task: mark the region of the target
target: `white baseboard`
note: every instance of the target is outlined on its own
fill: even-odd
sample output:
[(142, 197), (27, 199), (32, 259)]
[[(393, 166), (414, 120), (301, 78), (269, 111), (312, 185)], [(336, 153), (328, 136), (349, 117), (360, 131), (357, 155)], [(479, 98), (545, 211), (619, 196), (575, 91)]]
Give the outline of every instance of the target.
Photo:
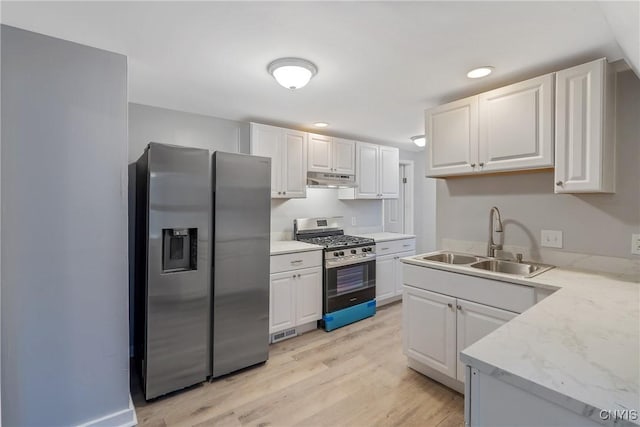
[(131, 395), (129, 395), (129, 407), (125, 409), (88, 422), (80, 425), (77, 427), (131, 427), (137, 425), (137, 418)]

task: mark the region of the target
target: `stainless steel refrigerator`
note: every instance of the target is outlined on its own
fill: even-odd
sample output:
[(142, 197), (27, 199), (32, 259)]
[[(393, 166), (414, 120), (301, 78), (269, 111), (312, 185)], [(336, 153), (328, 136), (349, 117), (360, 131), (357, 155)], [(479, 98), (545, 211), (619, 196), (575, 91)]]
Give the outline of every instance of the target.
[(269, 325), (269, 256), (270, 252), (271, 162), (269, 158), (219, 152), (215, 152), (212, 159), (213, 203), (213, 230), (212, 283), (213, 287), (212, 338), (212, 376), (218, 377), (246, 367), (266, 361), (268, 357)]
[(268, 360), (270, 216), (270, 158), (218, 152), (212, 155), (206, 150), (150, 143), (136, 165), (136, 225), (135, 352), (141, 373), (145, 398), (150, 399)]
[(150, 399), (206, 380), (210, 372), (210, 317), (211, 297), (209, 244), (210, 240), (210, 156), (208, 150), (180, 147), (150, 143), (136, 165), (136, 260), (135, 327), (136, 357), (140, 365), (145, 398)]

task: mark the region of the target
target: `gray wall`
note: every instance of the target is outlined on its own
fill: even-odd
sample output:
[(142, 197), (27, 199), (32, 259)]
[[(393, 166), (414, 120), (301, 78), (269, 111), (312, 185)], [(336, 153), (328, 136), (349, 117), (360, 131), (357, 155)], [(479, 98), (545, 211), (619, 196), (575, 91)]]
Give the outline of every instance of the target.
[(232, 152), (249, 153), (249, 122), (240, 122), (202, 115), (131, 103), (129, 107), (129, 163), (135, 162), (140, 156), (149, 142), (154, 142), (199, 148)]
[(640, 80), (630, 71), (618, 73), (617, 98), (616, 102), (617, 162), (616, 194), (557, 195), (553, 193), (554, 183), (552, 172), (502, 176), (468, 177), (437, 181), (437, 231), (438, 243), (444, 238), (473, 241), (484, 241), (488, 240), (489, 210), (494, 205), (500, 208), (505, 224), (504, 240), (506, 244), (530, 247), (539, 247), (541, 229), (563, 230), (564, 250), (580, 253), (630, 258), (631, 234), (640, 232)]
[(126, 191), (127, 157), (127, 66), (126, 57), (2, 25), (2, 151), (1, 156), (2, 226), (2, 424), (9, 426), (29, 426), (76, 425), (127, 409), (129, 405), (129, 367), (128, 363)]

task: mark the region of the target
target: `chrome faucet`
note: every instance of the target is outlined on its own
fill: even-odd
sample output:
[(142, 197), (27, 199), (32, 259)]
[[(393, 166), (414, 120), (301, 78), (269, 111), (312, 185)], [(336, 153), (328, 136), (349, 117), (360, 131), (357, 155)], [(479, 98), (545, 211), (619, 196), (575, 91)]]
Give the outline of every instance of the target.
[[(498, 208), (494, 206), (490, 211), (490, 221), (491, 225), (490, 232), (490, 237), (488, 247), (488, 257), (495, 257), (496, 250), (502, 250), (502, 245), (494, 242), (493, 236), (495, 232), (503, 232), (503, 227), (501, 219), (500, 212)], [(494, 218), (494, 215), (497, 215), (497, 224)]]

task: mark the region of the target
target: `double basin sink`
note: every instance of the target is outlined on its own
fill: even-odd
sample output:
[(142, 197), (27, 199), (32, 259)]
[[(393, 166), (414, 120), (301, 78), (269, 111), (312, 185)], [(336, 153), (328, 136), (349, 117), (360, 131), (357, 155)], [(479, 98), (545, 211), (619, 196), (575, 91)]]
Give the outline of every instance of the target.
[(519, 262), (489, 258), (451, 252), (441, 252), (441, 253), (419, 257), (420, 260), (428, 261), (447, 264), (464, 265), (475, 269), (529, 278), (553, 268), (553, 266), (526, 262)]

